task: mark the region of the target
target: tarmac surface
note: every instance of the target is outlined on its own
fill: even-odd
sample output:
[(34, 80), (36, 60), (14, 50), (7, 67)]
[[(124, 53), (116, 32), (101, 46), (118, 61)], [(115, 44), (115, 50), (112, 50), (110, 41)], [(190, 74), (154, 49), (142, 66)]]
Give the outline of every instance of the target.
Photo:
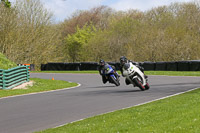
[(118, 87), (112, 84), (108, 83), (104, 84), (102, 83), (100, 75), (96, 74), (57, 74), (31, 73), (31, 78), (37, 78), (61, 80), (76, 82), (81, 86), (74, 88), (36, 94), (27, 95), (5, 98), (0, 98), (0, 133), (29, 133), (59, 126), (68, 123), (76, 121), (97, 115), (106, 113), (134, 106), (158, 99), (172, 95), (190, 90), (196, 88), (200, 88), (200, 77), (189, 77), (167, 76), (149, 76), (150, 89), (146, 91), (141, 91), (138, 87), (134, 87), (131, 85), (125, 85), (124, 78), (120, 76), (120, 81), (121, 85)]

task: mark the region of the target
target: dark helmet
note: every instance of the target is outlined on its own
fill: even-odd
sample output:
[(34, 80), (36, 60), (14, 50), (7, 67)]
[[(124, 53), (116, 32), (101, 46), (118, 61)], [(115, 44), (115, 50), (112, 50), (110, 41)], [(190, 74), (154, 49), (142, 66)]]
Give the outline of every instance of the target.
[(120, 59), (120, 64), (123, 65), (126, 63), (127, 63), (127, 58), (125, 56), (121, 56)]
[(102, 58), (99, 62), (100, 67), (101, 66), (104, 66), (105, 64), (105, 62)]

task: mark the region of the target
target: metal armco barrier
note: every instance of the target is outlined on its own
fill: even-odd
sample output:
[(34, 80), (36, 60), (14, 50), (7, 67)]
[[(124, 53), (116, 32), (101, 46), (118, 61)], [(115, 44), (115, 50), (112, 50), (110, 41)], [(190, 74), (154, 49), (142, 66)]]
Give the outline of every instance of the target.
[[(149, 62), (151, 61), (139, 62), (139, 63), (144, 69), (146, 71), (200, 71), (200, 60), (192, 60), (190, 61), (182, 61), (162, 62)], [(68, 71), (66, 70), (73, 71), (92, 70), (98, 70), (98, 63), (94, 62), (81, 62), (79, 63), (52, 63), (42, 64), (41, 66), (41, 70), (44, 71)], [(119, 62), (107, 62), (107, 63), (116, 67), (116, 70), (118, 70), (120, 69), (120, 65)]]
[(29, 70), (29, 66), (20, 66), (6, 70), (2, 69), (0, 69), (0, 89), (10, 89), (14, 88), (14, 87), (26, 82), (28, 82), (30, 78)]

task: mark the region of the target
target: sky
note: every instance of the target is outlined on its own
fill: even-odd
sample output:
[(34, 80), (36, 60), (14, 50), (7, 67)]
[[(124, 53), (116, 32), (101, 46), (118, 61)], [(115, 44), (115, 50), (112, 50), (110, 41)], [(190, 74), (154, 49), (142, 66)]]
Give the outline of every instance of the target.
[[(45, 8), (46, 8), (54, 14), (54, 20), (57, 22), (64, 21), (65, 19), (70, 17), (75, 11), (80, 10), (88, 10), (94, 7), (105, 5), (114, 9), (117, 11), (121, 10), (122, 11), (126, 11), (130, 9), (136, 9), (142, 11), (146, 11), (151, 9), (152, 8), (164, 5), (169, 5), (174, 2), (191, 2), (196, 0), (41, 0), (42, 4), (43, 3)], [(9, 0), (12, 1), (14, 0)]]

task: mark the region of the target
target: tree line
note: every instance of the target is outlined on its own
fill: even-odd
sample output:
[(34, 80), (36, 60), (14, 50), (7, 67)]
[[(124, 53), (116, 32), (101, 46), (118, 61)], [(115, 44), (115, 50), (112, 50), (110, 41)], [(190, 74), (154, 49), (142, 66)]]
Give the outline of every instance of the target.
[(96, 7), (89, 10), (76, 11), (73, 15), (62, 22), (56, 23), (54, 22), (52, 13), (45, 9), (40, 0), (20, 0), (15, 3), (9, 8), (1, 2), (0, 5), (0, 52), (7, 56), (11, 60), (19, 64), (27, 63), (34, 64), (39, 68), (41, 63), (42, 64), (49, 62), (84, 62), (89, 61), (96, 62), (100, 59), (103, 59), (107, 61), (119, 61), (119, 57), (123, 55), (134, 61), (168, 61), (191, 60), (200, 60), (200, 7), (199, 2), (177, 3), (173, 3), (168, 6), (160, 6), (144, 12), (138, 10), (116, 11), (111, 8), (104, 6)]

